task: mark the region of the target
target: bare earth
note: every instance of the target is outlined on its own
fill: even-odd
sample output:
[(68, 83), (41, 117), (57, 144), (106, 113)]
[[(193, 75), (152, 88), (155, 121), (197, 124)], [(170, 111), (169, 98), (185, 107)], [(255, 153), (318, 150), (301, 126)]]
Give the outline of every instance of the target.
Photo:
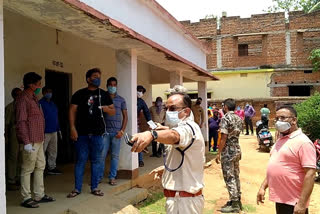
[[(268, 199), (268, 191), (266, 194), (266, 199), (264, 205), (256, 205), (256, 194), (265, 176), (267, 163), (269, 158), (269, 153), (260, 152), (257, 150), (258, 146), (255, 136), (245, 136), (241, 135), (240, 141), (242, 152), (242, 159), (240, 162), (240, 174), (242, 197), (242, 204), (249, 206), (257, 209), (254, 213), (269, 214), (275, 213), (274, 203), (270, 202)], [(213, 159), (212, 161), (212, 165), (205, 170), (205, 186), (204, 191), (205, 201), (205, 213), (222, 213), (219, 211), (228, 199), (228, 194), (224, 183), (220, 165), (217, 165)], [(309, 213), (314, 214), (320, 213), (320, 205), (319, 201), (320, 197), (320, 184), (316, 183), (314, 187), (309, 208)]]

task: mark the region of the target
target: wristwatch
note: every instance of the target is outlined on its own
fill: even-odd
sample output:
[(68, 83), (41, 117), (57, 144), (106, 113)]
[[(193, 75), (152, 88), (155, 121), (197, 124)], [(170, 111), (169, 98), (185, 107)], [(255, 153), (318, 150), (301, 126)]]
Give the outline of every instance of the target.
[(150, 131), (153, 138), (153, 140), (157, 140), (158, 136), (158, 133), (154, 130), (152, 130)]

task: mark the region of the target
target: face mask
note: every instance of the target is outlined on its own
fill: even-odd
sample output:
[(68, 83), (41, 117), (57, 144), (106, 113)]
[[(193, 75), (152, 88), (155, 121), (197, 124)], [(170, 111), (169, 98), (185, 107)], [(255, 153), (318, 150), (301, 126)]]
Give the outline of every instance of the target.
[(182, 111), (166, 111), (166, 118), (165, 125), (171, 127), (169, 128), (177, 127), (179, 122), (182, 120), (179, 117), (179, 113), (185, 110), (180, 110)]
[(99, 87), (101, 83), (101, 79), (100, 78), (96, 78), (92, 80), (92, 85), (95, 85), (93, 86)]
[(117, 90), (117, 88), (116, 87), (108, 86), (108, 92), (111, 94), (115, 94)]
[(140, 98), (144, 97), (143, 96), (143, 93), (139, 91), (137, 93), (137, 97)]
[(277, 121), (275, 125), (276, 130), (280, 132), (281, 133), (285, 132), (291, 128), (291, 124), (288, 122), (281, 121)]
[(158, 106), (158, 107), (162, 105), (162, 102), (156, 102), (156, 106)]
[(42, 88), (38, 88), (34, 91), (35, 95), (38, 95), (40, 93), (41, 89)]
[(237, 111), (240, 111), (240, 107), (237, 107)]
[(47, 99), (51, 99), (52, 97), (52, 93), (48, 93), (43, 96)]
[(196, 104), (199, 105), (202, 103), (198, 101), (197, 100)]

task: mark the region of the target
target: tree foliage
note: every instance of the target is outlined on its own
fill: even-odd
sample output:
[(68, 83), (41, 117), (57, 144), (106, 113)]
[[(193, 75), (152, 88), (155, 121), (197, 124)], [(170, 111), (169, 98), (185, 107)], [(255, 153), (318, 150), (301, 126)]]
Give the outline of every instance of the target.
[(312, 50), (308, 59), (312, 61), (311, 62), (313, 66), (313, 71), (319, 71), (320, 69), (320, 48), (318, 49), (314, 49)]
[(293, 11), (302, 10), (306, 12), (310, 11), (310, 9), (314, 7), (316, 4), (320, 2), (320, 0), (272, 0), (274, 4), (272, 6), (268, 7), (267, 12), (286, 12)]
[(299, 126), (309, 138), (313, 141), (320, 138), (320, 93), (316, 92), (315, 94), (305, 101), (301, 103), (294, 105), (295, 110), (296, 109), (298, 116), (298, 124)]

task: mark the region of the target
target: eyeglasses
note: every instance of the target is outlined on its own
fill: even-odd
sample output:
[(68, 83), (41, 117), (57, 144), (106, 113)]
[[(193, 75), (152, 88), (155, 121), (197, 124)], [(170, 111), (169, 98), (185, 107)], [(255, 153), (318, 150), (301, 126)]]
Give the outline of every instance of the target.
[(178, 109), (182, 109), (187, 108), (185, 106), (181, 107), (177, 106), (166, 106), (164, 109), (167, 111), (177, 111)]
[(284, 121), (289, 118), (295, 118), (291, 116), (288, 117), (284, 116), (280, 116), (275, 118), (274, 122), (280, 121)]

